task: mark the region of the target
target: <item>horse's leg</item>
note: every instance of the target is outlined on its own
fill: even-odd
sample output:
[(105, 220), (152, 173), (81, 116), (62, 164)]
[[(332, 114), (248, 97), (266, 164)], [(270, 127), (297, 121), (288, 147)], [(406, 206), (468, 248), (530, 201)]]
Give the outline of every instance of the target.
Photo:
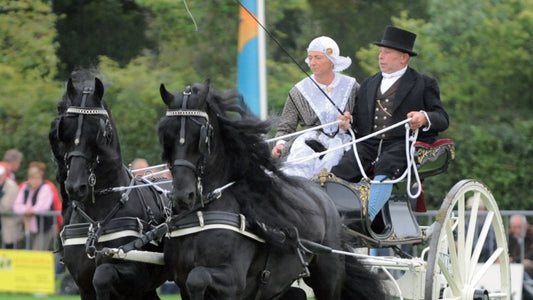
[(93, 284), (96, 290), (97, 295), (99, 300), (106, 300), (117, 299), (120, 297), (114, 287), (116, 283), (120, 277), (115, 265), (107, 263), (98, 266), (95, 271), (93, 278)]
[(203, 267), (197, 267), (190, 271), (187, 277), (186, 284), (186, 288), (188, 292), (191, 297), (191, 300), (196, 300), (196, 299), (200, 300), (204, 299), (204, 296), (206, 292), (207, 288), (213, 284), (213, 278), (211, 274), (207, 268)]
[(97, 298), (95, 293), (94, 290), (91, 290), (87, 291), (81, 288), (79, 288), (80, 298), (82, 300), (96, 300)]
[(93, 284), (97, 292), (98, 300), (118, 299), (139, 300), (158, 300), (160, 299), (156, 292), (157, 287), (152, 280), (159, 275), (152, 272), (149, 266), (138, 263), (130, 263), (105, 263), (98, 266), (93, 277)]
[(81, 300), (97, 300), (96, 292), (92, 284), (92, 280), (94, 272), (94, 262), (88, 259), (84, 252), (76, 251), (72, 251), (71, 247), (67, 247), (69, 251), (66, 252), (65, 260), (65, 264), (67, 269), (75, 283), (78, 288)]
[(80, 279), (81, 278), (74, 275), (78, 275), (75, 273), (71, 274), (73, 278), (73, 279), (77, 286), (79, 291), (80, 297), (81, 300), (95, 300), (97, 299), (94, 287), (92, 285), (91, 279), (87, 278), (85, 281)]
[(307, 298), (305, 291), (303, 289), (295, 287), (291, 287), (278, 299), (281, 300), (306, 300)]
[(201, 267), (194, 268), (189, 274), (186, 281), (186, 288), (191, 300), (215, 299), (218, 300), (233, 300), (241, 298), (246, 286), (246, 275), (245, 268), (235, 261), (230, 263), (231, 267), (221, 267), (217, 268)]
[(156, 290), (153, 290), (148, 292), (143, 296), (142, 300), (160, 300), (160, 297), (158, 295)]
[(340, 299), (341, 294), (342, 282), (344, 271), (344, 267), (341, 260), (338, 255), (332, 254), (323, 254), (315, 257), (309, 266), (311, 276), (303, 280), (312, 288), (315, 295), (315, 299), (320, 300), (327, 300)]

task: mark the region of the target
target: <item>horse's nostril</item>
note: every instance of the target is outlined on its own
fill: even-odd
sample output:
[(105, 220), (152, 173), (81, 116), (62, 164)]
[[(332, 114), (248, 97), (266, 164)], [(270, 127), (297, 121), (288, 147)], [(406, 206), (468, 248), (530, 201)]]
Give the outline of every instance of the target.
[(88, 189), (87, 185), (82, 185), (75, 189), (75, 193), (80, 199), (83, 198), (87, 195)]

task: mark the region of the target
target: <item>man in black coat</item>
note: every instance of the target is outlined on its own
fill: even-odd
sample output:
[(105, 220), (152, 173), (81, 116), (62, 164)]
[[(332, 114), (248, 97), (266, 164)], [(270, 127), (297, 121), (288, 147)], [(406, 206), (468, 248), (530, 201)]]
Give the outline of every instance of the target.
[[(441, 103), (438, 83), (435, 79), (420, 73), (408, 66), (410, 58), (418, 54), (412, 50), (417, 34), (391, 26), (387, 26), (382, 41), (373, 43), (380, 46), (379, 59), (379, 64), (381, 71), (363, 81), (357, 94), (355, 109), (339, 117), (342, 121), (340, 127), (346, 129), (353, 117), (352, 127), (356, 133), (358, 138), (374, 133), (411, 117), (409, 125), (412, 130), (419, 129), (418, 140), (428, 143), (434, 142), (437, 138), (438, 133), (448, 128), (449, 123), (448, 116)], [(384, 181), (400, 177), (407, 167), (405, 147), (405, 128), (401, 126), (356, 144), (362, 166), (366, 172), (374, 165), (374, 181)], [(369, 219), (373, 220), (390, 196), (392, 189), (392, 183), (372, 183), (370, 189), (368, 212)], [(358, 166), (352, 149), (346, 152), (338, 165), (332, 168), (331, 172), (337, 176), (351, 182), (356, 182), (362, 179), (362, 174)]]

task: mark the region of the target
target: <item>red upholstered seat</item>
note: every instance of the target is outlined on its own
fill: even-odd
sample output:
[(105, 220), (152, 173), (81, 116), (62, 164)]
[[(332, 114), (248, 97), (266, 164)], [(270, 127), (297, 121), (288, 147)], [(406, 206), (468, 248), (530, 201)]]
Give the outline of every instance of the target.
[(449, 139), (438, 139), (435, 143), (431, 144), (424, 143), (419, 141), (415, 143), (416, 155), (415, 159), (418, 166), (418, 171), (421, 178), (432, 176), (446, 171), (450, 161), (455, 158), (455, 149), (453, 140)]
[[(455, 158), (455, 149), (453, 140), (446, 138), (437, 140), (434, 144), (429, 144), (419, 141), (415, 142), (416, 155), (415, 160), (416, 158), (419, 175), (422, 181), (424, 178), (436, 175), (444, 172), (448, 169), (449, 162)], [(416, 202), (414, 209), (417, 212), (423, 212), (427, 211), (427, 208), (423, 189)]]
[(453, 140), (448, 138), (443, 138), (445, 139), (440, 139), (433, 143), (434, 144), (429, 144), (419, 141), (415, 142), (415, 147), (419, 146), (429, 148), (435, 148), (443, 145), (452, 144), (453, 146), (454, 142)]

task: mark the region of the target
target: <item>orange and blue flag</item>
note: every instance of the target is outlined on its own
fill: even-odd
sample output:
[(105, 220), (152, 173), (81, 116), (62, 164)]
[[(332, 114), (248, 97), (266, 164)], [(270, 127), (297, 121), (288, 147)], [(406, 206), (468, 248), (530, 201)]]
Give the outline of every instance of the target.
[(261, 115), (261, 94), (260, 63), (259, 45), (257, 16), (258, 10), (258, 0), (242, 0), (239, 9), (239, 19), (238, 54), (238, 63), (237, 86), (238, 90), (243, 96), (245, 101), (252, 111), (259, 116)]

